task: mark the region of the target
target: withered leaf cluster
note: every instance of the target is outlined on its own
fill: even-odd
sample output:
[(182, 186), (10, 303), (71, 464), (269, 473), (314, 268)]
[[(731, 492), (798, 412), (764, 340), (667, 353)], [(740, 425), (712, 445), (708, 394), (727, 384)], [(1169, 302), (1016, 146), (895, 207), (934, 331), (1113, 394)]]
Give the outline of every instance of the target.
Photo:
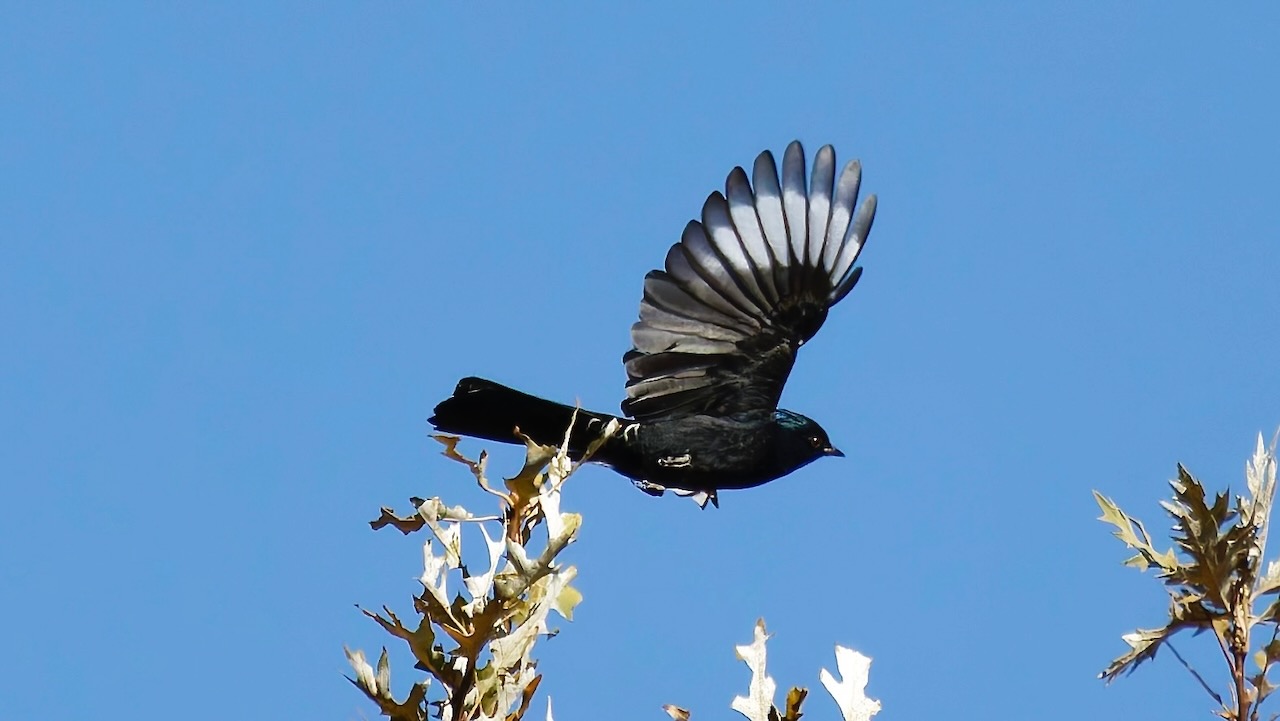
[(1202, 483), (1180, 464), (1172, 482), (1173, 498), (1161, 504), (1173, 520), (1172, 535), (1173, 547), (1160, 551), (1142, 522), (1124, 512), (1114, 501), (1095, 491), (1095, 498), (1102, 511), (1101, 520), (1115, 527), (1114, 535), (1137, 553), (1124, 563), (1142, 570), (1152, 570), (1163, 583), (1170, 602), (1167, 623), (1157, 628), (1138, 629), (1122, 637), (1129, 648), (1099, 675), (1108, 682), (1153, 658), (1177, 631), (1209, 632), (1218, 643), (1234, 681), (1225, 695), (1214, 690), (1195, 670), (1191, 673), (1220, 705), (1219, 715), (1232, 721), (1257, 721), (1258, 707), (1276, 688), (1267, 674), (1280, 657), (1280, 561), (1264, 567), (1267, 535), (1276, 482), (1275, 442), (1266, 447), (1260, 435), (1253, 455), (1246, 465), (1246, 495), (1209, 494)]
[[(498, 500), (499, 512), (493, 516), (477, 516), (460, 506), (449, 507), (439, 498), (411, 498), (412, 512), (402, 517), (386, 507), (371, 525), (375, 530), (390, 526), (408, 535), (427, 529), (432, 535), (423, 543), (424, 569), (420, 578), (421, 592), (413, 597), (414, 620), (408, 624), (385, 606), (381, 613), (363, 610), (386, 631), (404, 643), (427, 678), (418, 682), (400, 700), (392, 693), (390, 665), (385, 647), (374, 669), (361, 651), (346, 651), (356, 677), (349, 679), (378, 705), (382, 714), (396, 721), (424, 721), (434, 708), (435, 716), (452, 721), (491, 720), (520, 721), (541, 681), (532, 652), (537, 639), (551, 634), (547, 617), (552, 610), (569, 620), (581, 596), (571, 585), (577, 569), (556, 562), (560, 553), (576, 539), (582, 518), (577, 514), (560, 512), (561, 485), (576, 468), (563, 449), (541, 446), (526, 438), (526, 458), (523, 469), (497, 488), (486, 478), (487, 454), (473, 461), (458, 453), (456, 437), (438, 436), (446, 456), (467, 466), (481, 488)], [(484, 541), (485, 563), (480, 571), (463, 563), (463, 527), (475, 528)], [(617, 429), (609, 428), (598, 443)], [(541, 526), (546, 534), (534, 534)]]
[[(556, 561), (561, 552), (577, 538), (581, 516), (560, 511), (561, 487), (579, 465), (568, 460), (567, 443), (558, 450), (526, 440), (526, 458), (522, 470), (497, 487), (488, 480), (486, 453), (473, 460), (458, 453), (458, 437), (436, 435), (445, 456), (466, 466), (481, 489), (498, 500), (498, 514), (480, 517), (461, 506), (449, 506), (439, 498), (410, 498), (413, 511), (402, 516), (385, 507), (371, 525), (374, 530), (391, 527), (406, 535), (428, 530), (430, 535), (423, 544), (424, 570), (419, 579), (422, 591), (413, 597), (414, 618), (407, 623), (389, 608), (363, 612), (405, 646), (426, 678), (413, 684), (401, 698), (392, 691), (390, 663), (385, 647), (374, 666), (360, 650), (346, 652), (356, 676), (348, 679), (379, 707), (381, 714), (395, 721), (425, 721), (430, 715), (448, 721), (521, 721), (542, 681), (532, 652), (538, 639), (552, 634), (547, 621), (551, 610), (570, 620), (581, 595), (572, 586), (577, 570)], [(777, 684), (765, 671), (767, 633), (762, 620), (758, 621), (752, 643), (735, 649), (751, 671), (748, 695), (735, 697), (731, 707), (752, 721), (799, 721), (808, 690), (791, 687), (781, 708), (773, 704)], [(836, 645), (838, 679), (824, 668), (819, 679), (838, 704), (843, 721), (869, 721), (881, 705), (865, 695), (871, 659)], [(463, 561), (463, 528), (474, 529), (484, 541), (484, 564), (478, 568)], [(663, 707), (672, 718), (688, 721), (691, 713), (674, 705)], [(617, 428), (615, 422), (589, 451), (583, 461)], [(545, 718), (552, 721), (550, 698)]]

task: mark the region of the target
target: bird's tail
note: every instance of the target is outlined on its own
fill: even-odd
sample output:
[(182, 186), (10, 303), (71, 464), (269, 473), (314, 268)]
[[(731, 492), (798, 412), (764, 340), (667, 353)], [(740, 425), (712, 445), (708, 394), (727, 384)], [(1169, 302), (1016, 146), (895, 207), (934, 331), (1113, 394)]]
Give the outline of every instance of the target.
[[(481, 378), (469, 377), (459, 381), (452, 396), (437, 405), (429, 422), (440, 431), (515, 444), (523, 443), (515, 434), (516, 428), (540, 444), (558, 446), (562, 444), (576, 408), (536, 397)], [(568, 447), (571, 455), (581, 455), (614, 416), (579, 409)]]

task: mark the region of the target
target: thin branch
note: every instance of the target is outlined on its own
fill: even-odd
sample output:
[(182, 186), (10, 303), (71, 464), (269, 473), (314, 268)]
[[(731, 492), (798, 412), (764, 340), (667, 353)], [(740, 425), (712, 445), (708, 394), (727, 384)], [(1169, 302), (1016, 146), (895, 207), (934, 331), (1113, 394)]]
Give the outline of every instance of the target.
[(1229, 669), (1233, 661), (1233, 657), (1228, 647), (1226, 639), (1220, 634), (1216, 626), (1214, 626), (1212, 630)]
[(1167, 646), (1180, 663), (1191, 673), (1209, 695), (1222, 706), (1226, 707), (1225, 703), (1219, 694), (1212, 690), (1203, 677), (1193, 668), (1189, 664), (1174, 647), (1170, 641), (1165, 641), (1165, 646)]
[[(1262, 688), (1258, 688), (1258, 695), (1253, 707), (1251, 714), (1251, 721), (1258, 721), (1260, 714), (1260, 705), (1269, 697), (1271, 690), (1267, 688), (1267, 681), (1266, 676), (1272, 665), (1269, 654), (1266, 661), (1266, 666), (1261, 670)], [(1280, 625), (1273, 625), (1273, 630), (1271, 640), (1265, 648), (1270, 648), (1275, 643), (1280, 632)], [(1271, 716), (1271, 721), (1276, 721), (1277, 716), (1280, 716), (1280, 712)]]
[(1231, 669), (1235, 682), (1237, 697), (1236, 721), (1252, 721), (1251, 708), (1252, 702), (1245, 686), (1247, 679), (1247, 660), (1251, 642), (1251, 628), (1248, 622), (1253, 600), (1251, 596), (1252, 580), (1237, 586), (1233, 595), (1234, 602), (1232, 632), (1234, 662)]
[(1250, 716), (1250, 701), (1245, 686), (1246, 680), (1245, 676), (1246, 652), (1242, 650), (1237, 650), (1232, 672), (1234, 677), (1237, 697), (1237, 706), (1236, 717), (1237, 721), (1246, 721)]

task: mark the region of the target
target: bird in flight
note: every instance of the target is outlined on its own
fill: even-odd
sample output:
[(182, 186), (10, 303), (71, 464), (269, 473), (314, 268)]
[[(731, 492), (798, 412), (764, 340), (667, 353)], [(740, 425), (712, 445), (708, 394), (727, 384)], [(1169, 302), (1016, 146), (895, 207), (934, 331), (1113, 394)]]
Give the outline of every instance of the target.
[(741, 166), (728, 174), (724, 193), (713, 192), (702, 207), (701, 220), (691, 221), (666, 255), (664, 268), (646, 274), (638, 321), (631, 328), (632, 349), (622, 357), (628, 378), (621, 416), (581, 410), (557, 403), (471, 376), (459, 381), (452, 396), (437, 405), (429, 421), (438, 431), (518, 444), (517, 429), (539, 443), (558, 446), (568, 433), (569, 456), (579, 458), (612, 420), (622, 426), (590, 459), (610, 467), (653, 496), (668, 490), (718, 505), (718, 490), (755, 487), (786, 475), (824, 456), (843, 456), (817, 421), (777, 406), (798, 351), (822, 327), (830, 309), (856, 285), (863, 269), (855, 265), (872, 225), (876, 207), (874, 194), (857, 206), (862, 167), (854, 159), (837, 175), (834, 149), (828, 145), (818, 150), (807, 186), (805, 154), (798, 140), (786, 147), (780, 176), (773, 156), (767, 149), (756, 158), (750, 179)]

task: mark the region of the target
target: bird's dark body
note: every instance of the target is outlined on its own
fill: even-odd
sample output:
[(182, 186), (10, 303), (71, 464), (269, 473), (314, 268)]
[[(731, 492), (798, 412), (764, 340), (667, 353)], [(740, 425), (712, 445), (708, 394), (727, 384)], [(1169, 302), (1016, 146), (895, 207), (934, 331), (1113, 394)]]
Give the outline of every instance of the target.
[(634, 432), (635, 441), (622, 440), (623, 449), (616, 451), (618, 459), (602, 461), (627, 477), (664, 487), (711, 493), (718, 489), (739, 489), (757, 486), (781, 477), (821, 456), (806, 442), (796, 445), (774, 418), (755, 414), (738, 414), (724, 417), (697, 415), (636, 425)]
[(612, 420), (621, 426), (590, 459), (607, 465), (655, 495), (668, 488), (715, 503), (717, 490), (748, 488), (777, 479), (821, 457), (840, 454), (815, 420), (777, 407), (798, 350), (819, 331), (830, 311), (857, 283), (862, 269), (855, 265), (874, 218), (874, 195), (855, 210), (861, 172), (857, 160), (848, 164), (836, 179), (834, 151), (827, 145), (815, 157), (811, 185), (806, 186), (803, 148), (792, 142), (784, 157), (781, 177), (768, 150), (756, 158), (751, 182), (741, 167), (728, 175), (725, 194), (713, 193), (704, 204), (701, 221), (690, 221), (679, 241), (668, 251), (664, 267), (646, 275), (639, 321), (632, 326), (633, 349), (622, 357), (628, 376), (622, 416), (578, 410), (549, 401), (483, 379), (463, 378), (451, 397), (438, 404), (430, 421), (440, 431), (512, 443), (521, 443), (517, 430), (544, 445), (560, 445), (568, 435), (569, 454), (578, 459)]
[(573, 420), (569, 446), (570, 456), (578, 459), (609, 421), (617, 419), (621, 428), (598, 450), (592, 459), (647, 487), (659, 486), (697, 492), (753, 487), (774, 480), (821, 456), (806, 437), (786, 432), (783, 420), (793, 427), (807, 423), (820, 432), (817, 424), (797, 414), (780, 411), (772, 413), (751, 412), (722, 416), (698, 414), (643, 423), (611, 415), (578, 409), (575, 421), (575, 408), (539, 398), (484, 379), (468, 377), (460, 381), (452, 397), (438, 405), (430, 422), (441, 430), (509, 443), (520, 443), (516, 430), (545, 445), (560, 446)]

